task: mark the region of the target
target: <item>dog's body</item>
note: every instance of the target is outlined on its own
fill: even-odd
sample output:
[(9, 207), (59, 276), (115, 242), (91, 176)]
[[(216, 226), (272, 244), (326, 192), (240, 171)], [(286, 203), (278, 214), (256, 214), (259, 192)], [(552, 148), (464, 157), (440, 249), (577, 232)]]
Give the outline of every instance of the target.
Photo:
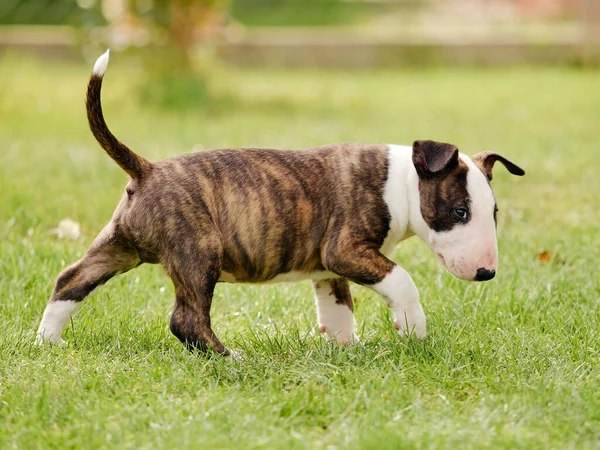
[(495, 202), (489, 183), (493, 163), (499, 159), (511, 172), (522, 176), (524, 171), (496, 153), (485, 152), (470, 158), (459, 153), (455, 146), (429, 141), (416, 141), (412, 148), (386, 145), (336, 144), (310, 150), (292, 151), (248, 149), (222, 150), (190, 154), (152, 163), (133, 153), (110, 133), (101, 114), (100, 90), (109, 55), (105, 54), (98, 59), (88, 89), (88, 116), (92, 132), (110, 156), (132, 177), (112, 219), (80, 261), (60, 274), (38, 331), (39, 340), (60, 341), (62, 330), (85, 296), (112, 277), (145, 263), (161, 263), (173, 281), (177, 298), (171, 321), (171, 330), (186, 345), (196, 348), (211, 347), (219, 353), (230, 354), (213, 333), (210, 323), (210, 306), (216, 282), (271, 282), (313, 279), (320, 330), (343, 343), (356, 340), (352, 300), (347, 280), (369, 286), (385, 298), (401, 333), (425, 337), (425, 320), (417, 289), (408, 273), (388, 258), (398, 242), (417, 233), (455, 276), (473, 281), (493, 278), (497, 262), (495, 223)]

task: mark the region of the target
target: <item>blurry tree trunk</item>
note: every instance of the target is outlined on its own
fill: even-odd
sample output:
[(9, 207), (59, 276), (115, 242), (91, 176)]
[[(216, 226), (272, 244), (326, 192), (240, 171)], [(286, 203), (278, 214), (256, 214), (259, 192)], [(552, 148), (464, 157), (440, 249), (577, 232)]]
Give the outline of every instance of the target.
[(581, 4), (581, 18), (584, 30), (584, 35), (587, 43), (597, 44), (600, 43), (600, 0), (580, 0)]
[(186, 66), (190, 67), (193, 59), (193, 54), (194, 48), (199, 41), (204, 40), (208, 40), (216, 34), (224, 22), (225, 16), (225, 9), (228, 5), (230, 1), (200, 0), (169, 0), (169, 19), (167, 30), (168, 39), (171, 46), (178, 49), (181, 53), (182, 59), (182, 63)]
[(583, 55), (582, 55), (584, 64), (596, 63), (600, 57), (600, 0), (580, 0), (581, 21), (583, 28)]
[(111, 25), (111, 38), (114, 44), (123, 47), (143, 47), (140, 52), (149, 78), (141, 88), (141, 96), (144, 100), (154, 104), (175, 108), (198, 107), (208, 103), (210, 98), (209, 81), (214, 71), (215, 61), (209, 57), (199, 58), (198, 46), (201, 42), (206, 45), (214, 38), (225, 24), (230, 0), (156, 0), (152, 2), (136, 0), (103, 0), (103, 9), (104, 15)]
[(148, 10), (141, 12), (139, 8), (140, 3), (148, 3), (137, 0), (103, 0), (103, 14), (112, 26), (112, 40), (122, 46), (139, 45), (139, 37), (143, 34), (156, 37), (160, 36), (163, 45), (169, 48), (172, 56), (177, 56), (181, 65), (191, 67), (195, 47), (202, 41), (206, 42), (216, 35), (225, 23), (229, 6), (231, 0), (154, 0), (153, 6)]

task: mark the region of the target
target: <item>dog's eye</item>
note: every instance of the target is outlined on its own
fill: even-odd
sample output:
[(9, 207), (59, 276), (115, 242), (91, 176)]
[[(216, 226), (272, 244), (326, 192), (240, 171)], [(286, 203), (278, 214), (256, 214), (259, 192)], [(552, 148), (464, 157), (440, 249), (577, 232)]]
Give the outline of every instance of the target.
[(463, 208), (458, 208), (454, 210), (455, 213), (461, 220), (466, 221), (468, 218), (468, 213), (467, 209)]

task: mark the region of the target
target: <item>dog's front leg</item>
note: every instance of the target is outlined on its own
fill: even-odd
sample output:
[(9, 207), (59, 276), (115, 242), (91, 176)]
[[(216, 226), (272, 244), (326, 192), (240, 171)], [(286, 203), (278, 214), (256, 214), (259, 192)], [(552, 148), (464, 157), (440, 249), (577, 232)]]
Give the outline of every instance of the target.
[(419, 292), (414, 282), (408, 273), (400, 266), (394, 265), (393, 269), (379, 282), (371, 287), (384, 298), (394, 317), (394, 325), (401, 335), (410, 335), (414, 334), (417, 338), (421, 339), (426, 336), (426, 319), (419, 298)]
[(383, 297), (394, 316), (394, 323), (401, 335), (414, 335), (419, 338), (424, 338), (426, 334), (426, 320), (419, 299), (419, 293), (412, 279), (405, 270), (368, 245), (362, 245), (358, 243), (348, 242), (345, 246), (341, 247), (332, 246), (326, 249), (323, 259), (328, 269), (343, 277), (372, 289)]
[(327, 334), (329, 338), (334, 339), (341, 344), (347, 344), (359, 341), (355, 333), (356, 329), (353, 312), (353, 304), (348, 281), (345, 279), (341, 279), (326, 280), (317, 282), (313, 282), (313, 289), (315, 293), (319, 330)]

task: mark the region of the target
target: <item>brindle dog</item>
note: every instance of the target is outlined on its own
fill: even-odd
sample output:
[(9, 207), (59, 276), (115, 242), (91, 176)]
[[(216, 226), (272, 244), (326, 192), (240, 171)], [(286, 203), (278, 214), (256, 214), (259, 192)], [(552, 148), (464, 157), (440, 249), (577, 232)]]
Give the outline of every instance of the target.
[(494, 162), (501, 161), (512, 174), (523, 175), (523, 170), (496, 153), (485, 152), (469, 158), (452, 145), (430, 141), (416, 141), (412, 148), (383, 145), (335, 144), (302, 151), (251, 149), (218, 150), (184, 155), (151, 164), (113, 137), (104, 120), (100, 100), (101, 83), (108, 63), (108, 51), (97, 60), (87, 90), (87, 112), (90, 128), (101, 146), (131, 178), (112, 218), (93, 243), (84, 258), (60, 273), (37, 334), (40, 341), (60, 342), (64, 326), (90, 292), (114, 276), (146, 263), (161, 263), (174, 283), (176, 298), (170, 329), (187, 347), (205, 350), (209, 347), (224, 355), (230, 354), (211, 329), (210, 309), (216, 282), (260, 282), (313, 279), (320, 329), (343, 344), (356, 340), (352, 301), (348, 281), (371, 287), (385, 298), (395, 317), (395, 324), (401, 333), (425, 337), (425, 320), (417, 290), (409, 275), (387, 257), (399, 241), (416, 233), (430, 246), (453, 275), (470, 280), (491, 279), (495, 273), (497, 258), (495, 226), (496, 205), (489, 183)]

